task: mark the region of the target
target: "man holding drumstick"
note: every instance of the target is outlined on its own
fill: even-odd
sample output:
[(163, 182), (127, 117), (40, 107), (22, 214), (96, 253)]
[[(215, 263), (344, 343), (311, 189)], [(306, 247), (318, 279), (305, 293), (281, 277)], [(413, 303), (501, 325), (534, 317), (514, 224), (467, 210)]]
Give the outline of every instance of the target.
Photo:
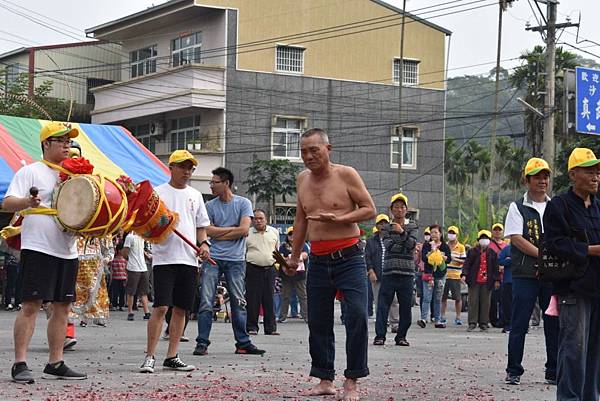
[[(27, 350), (34, 331), (36, 318), (42, 302), (49, 301), (53, 303), (53, 312), (48, 322), (47, 336), (49, 347), (49, 358), (42, 375), (44, 379), (60, 379), (79, 380), (88, 378), (85, 374), (75, 372), (66, 366), (63, 360), (63, 348), (66, 331), (68, 315), (72, 303), (75, 299), (75, 288), (78, 266), (78, 255), (74, 235), (62, 231), (51, 215), (34, 214), (24, 217), (21, 234), (21, 259), (24, 277), (23, 288), (23, 306), (14, 323), (15, 361), (11, 370), (12, 381), (33, 384), (35, 378), (26, 363)], [(50, 122), (40, 129), (40, 139), (43, 156), (43, 160), (21, 168), (15, 175), (8, 189), (2, 205), (4, 211), (17, 212), (30, 208), (50, 207), (54, 190), (59, 182), (59, 172), (50, 166), (59, 164), (69, 156), (71, 140), (79, 134), (78, 129), (64, 123)]]
[(299, 174), (297, 181), (297, 203), (292, 251), (286, 272), (293, 275), (300, 261), (301, 252), (307, 235), (311, 242), (310, 267), (307, 280), (309, 343), (312, 364), (310, 375), (320, 379), (320, 383), (306, 394), (311, 396), (335, 394), (336, 390), (333, 383), (335, 373), (334, 366), (335, 347), (333, 326), (334, 299), (337, 291), (341, 291), (346, 304), (345, 315), (347, 365), (342, 400), (347, 401), (358, 401), (357, 379), (368, 375), (367, 358), (368, 327), (367, 304), (368, 294), (365, 259), (359, 240), (358, 222), (374, 218), (376, 214), (374, 203), (360, 176), (353, 168), (330, 163), (330, 154), (332, 147), (324, 130), (315, 128), (307, 131), (302, 135), (300, 143), (302, 159), (308, 170)]
[(192, 371), (196, 367), (184, 363), (178, 356), (178, 347), (184, 328), (186, 314), (193, 308), (199, 257), (202, 261), (209, 259), (210, 244), (207, 238), (206, 229), (210, 222), (201, 193), (187, 184), (198, 163), (188, 150), (176, 150), (169, 157), (170, 181), (155, 188), (156, 193), (169, 209), (179, 214), (177, 230), (194, 243), (200, 243), (198, 253), (179, 237), (172, 233), (163, 242), (153, 245), (153, 270), (155, 299), (147, 330), (147, 355), (139, 371), (143, 373), (154, 373), (155, 353), (165, 316), (169, 307), (173, 307), (169, 328), (169, 343), (166, 358), (163, 363), (163, 369), (182, 371)]

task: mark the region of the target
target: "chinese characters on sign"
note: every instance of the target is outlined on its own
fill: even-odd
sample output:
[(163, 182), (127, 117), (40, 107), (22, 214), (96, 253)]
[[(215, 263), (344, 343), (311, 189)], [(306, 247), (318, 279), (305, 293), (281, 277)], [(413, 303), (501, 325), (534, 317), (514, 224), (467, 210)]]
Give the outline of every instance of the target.
[(600, 70), (596, 70), (587, 68), (577, 67), (576, 70), (576, 131), (581, 133), (596, 134), (600, 134)]

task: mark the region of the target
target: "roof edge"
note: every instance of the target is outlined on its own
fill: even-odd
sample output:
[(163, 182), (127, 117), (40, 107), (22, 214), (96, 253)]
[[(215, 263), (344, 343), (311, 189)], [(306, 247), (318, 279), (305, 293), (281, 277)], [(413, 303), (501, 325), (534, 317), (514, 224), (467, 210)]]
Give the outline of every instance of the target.
[(391, 10), (401, 14), (405, 14), (408, 17), (414, 20), (422, 23), (442, 32), (447, 36), (452, 35), (452, 31), (449, 30), (431, 22), (423, 18), (409, 12), (407, 12), (382, 0), (369, 0)]
[(166, 2), (153, 7), (149, 7), (144, 10), (122, 17), (115, 20), (104, 23), (90, 28), (85, 29), (85, 34), (88, 35), (97, 31), (108, 28), (114, 25), (129, 21), (130, 20), (167, 8), (177, 4), (187, 2), (191, 2), (191, 5), (195, 5), (195, 0), (170, 0)]

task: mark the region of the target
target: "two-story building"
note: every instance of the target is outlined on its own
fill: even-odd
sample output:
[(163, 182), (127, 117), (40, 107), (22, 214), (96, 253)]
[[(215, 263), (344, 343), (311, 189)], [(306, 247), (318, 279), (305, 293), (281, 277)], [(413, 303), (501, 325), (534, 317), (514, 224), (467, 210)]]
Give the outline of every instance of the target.
[(85, 41), (72, 43), (19, 48), (0, 55), (0, 69), (3, 73), (1, 79), (8, 88), (21, 76), (27, 76), (28, 92), (29, 96), (33, 96), (34, 88), (47, 81), (51, 81), (52, 85), (48, 97), (73, 101), (74, 107), (72, 120), (79, 122), (89, 122), (94, 99), (90, 92), (92, 88), (116, 81), (121, 81), (121, 69), (119, 64), (122, 58), (120, 45), (112, 43), (104, 43), (96, 41)]
[[(387, 211), (389, 197), (398, 190), (398, 162), (402, 163), (401, 183), (410, 200), (410, 206), (423, 223), (442, 222), (445, 61), (445, 43), (450, 31), (406, 12), (402, 78), (400, 74), (400, 47), (402, 11), (380, 0), (172, 0), (158, 6), (89, 29), (85, 32), (97, 39), (123, 44), (122, 80), (94, 89), (95, 106), (92, 122), (120, 124), (128, 128), (151, 150), (164, 159), (173, 149), (186, 148), (195, 153), (200, 163), (191, 184), (207, 194), (211, 170), (220, 165), (230, 168), (236, 177), (237, 192), (245, 196), (246, 168), (256, 159), (286, 158), (301, 165), (298, 143), (302, 131), (310, 126), (327, 129), (334, 148), (333, 161), (351, 165), (359, 171), (381, 212)], [(293, 214), (293, 205), (280, 205), (277, 222), (286, 223)], [(403, 84), (401, 113), (398, 100), (400, 80)]]

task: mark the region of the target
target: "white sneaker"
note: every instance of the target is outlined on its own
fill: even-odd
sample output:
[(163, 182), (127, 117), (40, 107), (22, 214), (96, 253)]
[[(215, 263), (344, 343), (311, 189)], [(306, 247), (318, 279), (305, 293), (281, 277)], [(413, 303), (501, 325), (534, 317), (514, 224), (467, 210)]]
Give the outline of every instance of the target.
[(74, 338), (65, 338), (63, 346), (63, 350), (66, 350), (71, 349), (77, 344), (77, 340)]
[(154, 373), (155, 359), (153, 356), (147, 355), (143, 363), (140, 368), (140, 373)]

